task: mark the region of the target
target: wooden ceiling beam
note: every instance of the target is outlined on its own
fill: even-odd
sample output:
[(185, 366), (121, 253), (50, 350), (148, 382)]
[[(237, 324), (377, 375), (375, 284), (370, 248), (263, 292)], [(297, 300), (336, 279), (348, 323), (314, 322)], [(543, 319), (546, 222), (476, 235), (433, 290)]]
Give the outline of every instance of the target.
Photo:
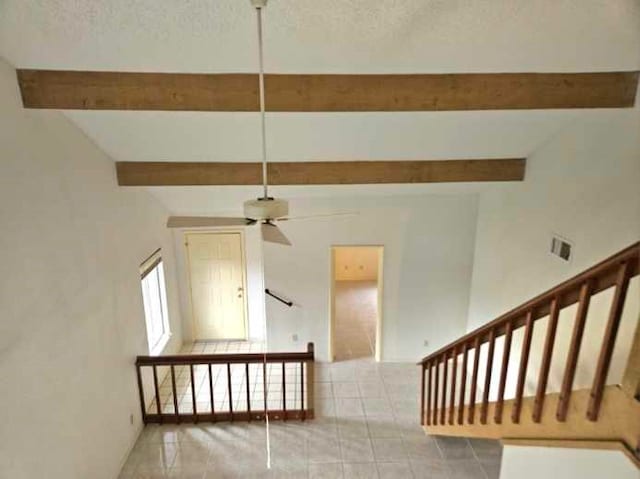
[[(638, 81), (638, 71), (621, 72), (557, 73), (480, 73), (456, 74), (266, 74), (266, 110), (276, 112), (333, 112), (412, 111), (499, 110), (528, 109), (614, 108), (633, 107)], [(257, 74), (205, 74), (27, 70), (17, 70), (24, 107), (29, 108), (107, 110), (224, 111), (258, 111)]]
[[(420, 183), (461, 182), (523, 181), (526, 161), (523, 157), (510, 159), (437, 160), (425, 161), (350, 161), (274, 162), (268, 164), (268, 180), (270, 185), (336, 185), (359, 184), (397, 184)], [(261, 185), (261, 163), (173, 162), (116, 162), (118, 184), (122, 186), (183, 186), (206, 185)]]

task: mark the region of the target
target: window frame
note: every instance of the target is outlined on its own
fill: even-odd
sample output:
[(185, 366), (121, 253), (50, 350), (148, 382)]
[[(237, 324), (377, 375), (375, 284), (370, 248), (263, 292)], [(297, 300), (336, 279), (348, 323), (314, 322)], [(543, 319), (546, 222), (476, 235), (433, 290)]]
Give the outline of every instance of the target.
[[(161, 253), (161, 249), (158, 249), (140, 265), (140, 284), (143, 303), (143, 308), (149, 355), (157, 355), (161, 354), (172, 336), (167, 305), (166, 284), (164, 269), (164, 265)], [(150, 280), (154, 277), (158, 298), (149, 297), (152, 293), (148, 285), (144, 280)], [(161, 334), (157, 337), (152, 333), (158, 326), (161, 330)], [(158, 325), (158, 318), (154, 317), (159, 312), (160, 316)], [(158, 301), (152, 305), (150, 301)]]

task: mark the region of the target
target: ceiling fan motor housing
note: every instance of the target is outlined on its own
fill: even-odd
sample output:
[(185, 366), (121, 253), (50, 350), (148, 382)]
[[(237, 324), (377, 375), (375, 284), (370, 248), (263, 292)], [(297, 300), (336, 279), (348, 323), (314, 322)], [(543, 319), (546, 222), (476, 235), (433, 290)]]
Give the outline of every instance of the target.
[(259, 199), (244, 201), (244, 216), (247, 218), (258, 219), (256, 220), (272, 219), (287, 216), (289, 211), (288, 207), (288, 203), (286, 200), (274, 198), (259, 198)]

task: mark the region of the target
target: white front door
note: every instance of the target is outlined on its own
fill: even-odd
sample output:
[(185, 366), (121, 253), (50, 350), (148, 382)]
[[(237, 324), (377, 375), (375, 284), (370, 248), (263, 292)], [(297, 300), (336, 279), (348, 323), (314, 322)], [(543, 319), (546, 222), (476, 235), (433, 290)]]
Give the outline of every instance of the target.
[(246, 339), (245, 295), (244, 268), (241, 233), (190, 233), (185, 236), (189, 267), (194, 329), (194, 339)]

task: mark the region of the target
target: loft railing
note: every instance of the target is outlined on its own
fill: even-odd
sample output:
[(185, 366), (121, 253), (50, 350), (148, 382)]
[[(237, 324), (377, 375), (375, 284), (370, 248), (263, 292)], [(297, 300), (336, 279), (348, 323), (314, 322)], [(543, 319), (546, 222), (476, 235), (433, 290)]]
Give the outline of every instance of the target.
[(314, 415), (314, 344), (309, 342), (306, 352), (173, 355), (161, 356), (137, 356), (136, 364), (143, 423), (166, 423), (264, 420), (267, 415), (269, 419), (312, 419)]
[[(597, 421), (630, 279), (639, 274), (640, 243), (636, 243), (602, 262), (501, 316), (495, 320), (422, 359), (421, 424), (429, 426), (473, 424), (476, 416), (476, 400), (481, 346), (487, 342), (486, 368), (479, 414), (479, 424), (487, 424), (489, 405), (489, 393), (494, 379), (493, 368), (496, 339), (505, 336), (498, 376), (497, 400), (492, 407), (495, 425), (503, 422), (504, 397), (511, 352), (513, 332), (524, 327), (524, 336), (520, 353), (514, 401), (510, 406), (512, 423), (516, 424), (520, 421), (525, 383), (533, 333), (537, 320), (549, 316), (546, 330), (532, 411), (532, 422), (540, 423), (544, 405), (560, 310), (577, 303), (577, 310), (557, 404), (556, 419), (560, 422), (566, 421), (590, 300), (596, 294), (612, 287), (614, 291), (595, 369), (585, 414), (589, 421)], [(469, 392), (467, 397), (468, 361), (473, 356)], [(458, 359), (461, 355), (463, 360), (458, 374)]]

